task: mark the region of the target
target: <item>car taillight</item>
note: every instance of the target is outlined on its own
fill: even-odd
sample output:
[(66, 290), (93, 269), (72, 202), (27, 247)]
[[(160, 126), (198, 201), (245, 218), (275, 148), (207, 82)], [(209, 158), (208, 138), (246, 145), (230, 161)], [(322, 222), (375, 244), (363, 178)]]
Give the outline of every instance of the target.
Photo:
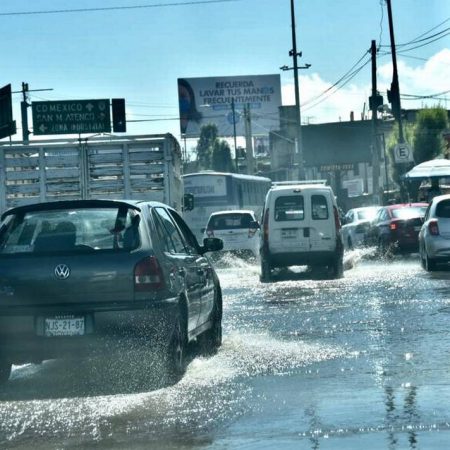
[(336, 231), (339, 231), (341, 229), (341, 225), (339, 217), (338, 209), (334, 206), (333, 207), (334, 215)]
[(164, 276), (160, 265), (156, 257), (150, 256), (139, 261), (136, 265), (134, 271), (134, 289), (139, 292), (157, 290), (164, 288)]
[(264, 242), (266, 242), (267, 243), (269, 239), (269, 209), (266, 209), (264, 216), (263, 236)]
[(248, 233), (248, 238), (250, 238), (254, 236), (257, 230), (256, 228), (249, 228)]
[(439, 235), (439, 229), (438, 222), (437, 220), (433, 220), (429, 222), (428, 227), (428, 228), (430, 235), (437, 236)]
[(212, 237), (214, 237), (214, 231), (211, 229), (206, 229), (206, 233), (209, 238)]
[(390, 223), (390, 230), (394, 231), (398, 229), (398, 224), (394, 222), (395, 223)]

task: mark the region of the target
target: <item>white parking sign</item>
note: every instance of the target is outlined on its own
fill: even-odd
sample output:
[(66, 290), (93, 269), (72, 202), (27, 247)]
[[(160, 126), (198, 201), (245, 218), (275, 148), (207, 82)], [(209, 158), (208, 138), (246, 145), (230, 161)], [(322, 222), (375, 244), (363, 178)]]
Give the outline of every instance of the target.
[(408, 143), (404, 142), (406, 143), (401, 143), (397, 144), (394, 150), (394, 154), (395, 162), (398, 163), (403, 163), (414, 162), (413, 153), (411, 148)]

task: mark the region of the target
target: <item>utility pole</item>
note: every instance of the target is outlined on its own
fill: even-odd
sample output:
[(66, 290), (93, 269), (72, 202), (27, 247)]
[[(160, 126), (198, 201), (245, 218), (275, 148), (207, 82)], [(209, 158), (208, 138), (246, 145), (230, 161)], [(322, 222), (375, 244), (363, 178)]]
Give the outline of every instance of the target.
[(252, 175), (254, 174), (254, 160), (253, 153), (252, 136), (251, 121), (250, 104), (247, 104), (244, 109), (245, 127), (246, 150), (247, 160), (247, 174)]
[(236, 173), (239, 173), (238, 158), (237, 142), (236, 133), (236, 117), (235, 106), (234, 97), (232, 97), (231, 102), (232, 113), (233, 127), (234, 147), (235, 153), (235, 157)]
[(380, 154), (378, 142), (378, 135), (377, 116), (378, 106), (383, 103), (378, 94), (377, 87), (377, 77), (376, 52), (377, 52), (375, 40), (371, 40), (371, 45), (372, 89), (372, 94), (370, 98), (370, 104), (372, 116), (372, 167), (373, 189), (373, 196), (375, 203), (379, 204), (379, 188), (380, 166)]
[(296, 124), (297, 128), (296, 139), (296, 147), (294, 157), (294, 162), (296, 159), (298, 170), (298, 179), (304, 178), (303, 149), (302, 143), (301, 126), (300, 99), (299, 90), (298, 67), (297, 57), (302, 55), (297, 53), (296, 34), (295, 15), (294, 0), (290, 0), (291, 8), (292, 43), (292, 49), (289, 53), (293, 59), (294, 81), (295, 88)]
[(391, 104), (394, 117), (397, 120), (399, 128), (399, 143), (404, 143), (405, 141), (403, 131), (401, 113), (400, 93), (399, 86), (397, 66), (395, 40), (394, 33), (392, 12), (391, 5), (391, 0), (386, 0), (387, 7), (388, 13), (390, 36), (391, 49), (393, 68), (393, 78), (390, 91), (388, 89), (388, 99)]

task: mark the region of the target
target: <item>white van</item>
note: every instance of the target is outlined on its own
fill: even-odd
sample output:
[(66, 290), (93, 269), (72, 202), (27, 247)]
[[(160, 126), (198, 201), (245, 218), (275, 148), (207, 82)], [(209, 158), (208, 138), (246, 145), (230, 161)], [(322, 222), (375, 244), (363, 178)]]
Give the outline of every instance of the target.
[(272, 269), (297, 265), (303, 265), (328, 268), (331, 277), (338, 278), (343, 277), (343, 245), (340, 230), (340, 222), (336, 200), (332, 189), (321, 182), (304, 184), (300, 181), (293, 184), (282, 183), (271, 188), (266, 196), (262, 219), (262, 228), (260, 244), (261, 268), (261, 281), (270, 281), (272, 274)]

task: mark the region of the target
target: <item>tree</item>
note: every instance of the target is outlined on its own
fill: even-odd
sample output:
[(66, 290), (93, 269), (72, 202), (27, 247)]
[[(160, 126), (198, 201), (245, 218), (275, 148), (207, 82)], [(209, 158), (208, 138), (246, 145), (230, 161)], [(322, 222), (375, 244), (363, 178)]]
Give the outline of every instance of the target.
[(442, 155), (445, 148), (442, 132), (448, 127), (448, 121), (447, 112), (444, 108), (438, 107), (423, 109), (419, 112), (416, 119), (416, 123), (414, 131), (414, 139), (413, 143), (415, 164), (419, 164), (422, 162), (430, 160)]
[(197, 155), (197, 159), (200, 169), (210, 169), (213, 150), (218, 134), (218, 127), (214, 124), (208, 124), (201, 127), (199, 140), (198, 141), (196, 151)]
[(234, 172), (234, 165), (231, 156), (231, 151), (229, 145), (225, 140), (221, 140), (217, 139), (214, 145), (212, 156), (212, 166), (213, 170), (217, 171), (228, 172)]

